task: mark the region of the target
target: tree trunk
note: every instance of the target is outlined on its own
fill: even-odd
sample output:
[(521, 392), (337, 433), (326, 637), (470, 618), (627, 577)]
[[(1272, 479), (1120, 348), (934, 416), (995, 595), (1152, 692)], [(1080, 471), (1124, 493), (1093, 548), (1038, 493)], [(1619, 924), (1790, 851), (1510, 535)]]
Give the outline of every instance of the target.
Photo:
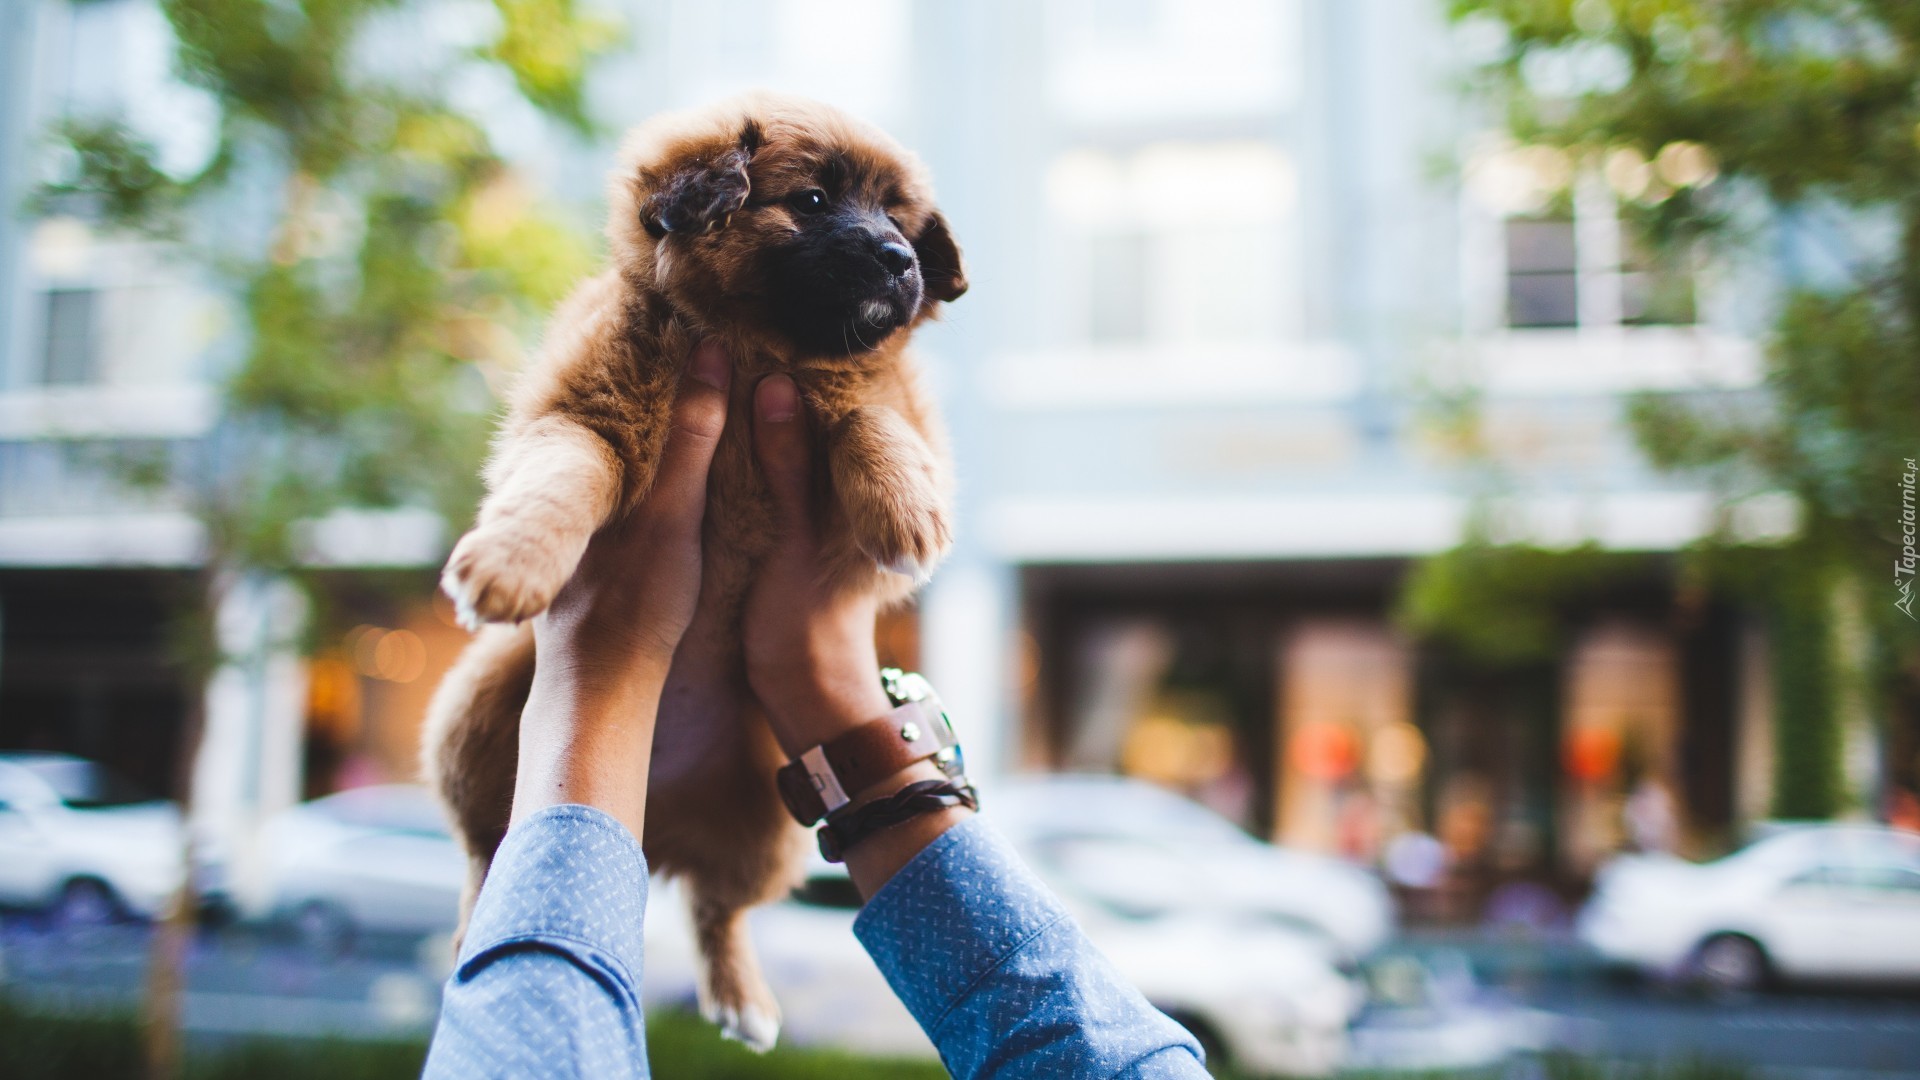
[(202, 570), (187, 602), (191, 607), (181, 615), (180, 625), (190, 638), (183, 649), (191, 692), (181, 731), (172, 793), (183, 821), (181, 855), (182, 881), (154, 928), (150, 943), (143, 1002), (142, 1033), (145, 1080), (176, 1080), (185, 1073), (182, 1031), (187, 955), (197, 921), (198, 899), (195, 877), (195, 844), (191, 827), (195, 768), (205, 728), (207, 674), (215, 668), (218, 646), (208, 614), (216, 609), (219, 601), (218, 577), (210, 568)]

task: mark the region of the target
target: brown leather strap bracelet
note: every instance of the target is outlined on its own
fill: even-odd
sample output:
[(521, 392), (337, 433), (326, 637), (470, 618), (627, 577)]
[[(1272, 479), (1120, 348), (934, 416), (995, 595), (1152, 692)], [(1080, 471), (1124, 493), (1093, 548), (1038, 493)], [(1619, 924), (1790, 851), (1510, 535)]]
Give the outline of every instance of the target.
[(852, 802), (860, 793), (917, 762), (932, 758), (950, 778), (965, 772), (955, 735), (938, 698), (930, 694), (922, 699), (905, 701), (884, 717), (861, 724), (829, 742), (809, 749), (776, 772), (777, 786), (785, 806), (799, 823), (808, 827)]
[(847, 851), (873, 834), (899, 825), (925, 814), (962, 806), (974, 810), (978, 809), (978, 794), (964, 776), (939, 780), (924, 780), (908, 785), (893, 794), (829, 817), (818, 831), (817, 842), (823, 859), (835, 863), (844, 861)]

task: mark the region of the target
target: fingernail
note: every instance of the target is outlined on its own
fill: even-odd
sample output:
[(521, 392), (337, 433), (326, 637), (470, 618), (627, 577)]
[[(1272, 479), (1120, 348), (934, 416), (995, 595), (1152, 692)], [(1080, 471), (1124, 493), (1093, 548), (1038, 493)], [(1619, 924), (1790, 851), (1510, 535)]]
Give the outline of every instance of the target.
[(731, 360), (723, 347), (715, 341), (702, 341), (694, 350), (690, 373), (696, 380), (718, 389), (725, 389), (731, 372)]
[(756, 399), (759, 415), (762, 419), (773, 422), (784, 422), (792, 420), (798, 410), (798, 393), (793, 381), (785, 375), (772, 375), (763, 380), (758, 389)]

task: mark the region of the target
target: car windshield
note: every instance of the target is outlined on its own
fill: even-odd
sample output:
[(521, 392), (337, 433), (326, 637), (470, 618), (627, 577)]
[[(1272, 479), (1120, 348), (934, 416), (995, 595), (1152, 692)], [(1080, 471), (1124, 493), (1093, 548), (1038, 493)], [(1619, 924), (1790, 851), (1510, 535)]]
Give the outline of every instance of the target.
[(130, 805), (152, 801), (153, 796), (128, 782), (96, 763), (78, 758), (58, 757), (22, 757), (7, 759), (13, 764), (31, 773), (49, 786), (65, 805), (78, 809), (100, 808)]
[(1068, 780), (1010, 784), (996, 794), (996, 811), (1002, 827), (1015, 834), (1064, 834), (1116, 836), (1181, 843), (1228, 844), (1249, 840), (1248, 836), (1230, 821), (1192, 801), (1141, 783), (1117, 784), (1103, 779), (1095, 781)]
[(347, 790), (318, 800), (310, 804), (313, 809), (342, 823), (364, 827), (437, 836), (450, 836), (448, 824), (439, 804), (425, 788), (412, 785), (380, 785)]
[(1920, 835), (1885, 829), (1854, 827), (1802, 827), (1756, 842), (1728, 859), (1743, 864), (1774, 867), (1920, 865)]

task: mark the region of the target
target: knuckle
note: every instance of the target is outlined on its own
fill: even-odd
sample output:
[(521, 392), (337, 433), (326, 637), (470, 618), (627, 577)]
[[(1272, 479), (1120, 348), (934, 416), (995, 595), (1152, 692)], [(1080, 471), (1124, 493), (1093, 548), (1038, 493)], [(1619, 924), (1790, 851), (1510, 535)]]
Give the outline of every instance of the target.
[(710, 443), (717, 440), (723, 431), (726, 423), (726, 405), (724, 400), (696, 400), (685, 403), (677, 412), (675, 423), (677, 431), (684, 436), (703, 443)]

